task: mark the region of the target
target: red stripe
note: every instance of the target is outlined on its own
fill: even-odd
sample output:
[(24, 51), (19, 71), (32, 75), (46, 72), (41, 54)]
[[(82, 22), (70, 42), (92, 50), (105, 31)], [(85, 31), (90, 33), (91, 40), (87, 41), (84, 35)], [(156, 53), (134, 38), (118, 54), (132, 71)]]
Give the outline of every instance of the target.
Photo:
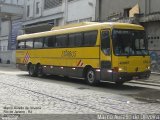
[(82, 62), (80, 66), (83, 66), (83, 62)]
[(81, 61), (82, 60), (80, 60), (77, 65), (78, 67), (80, 65)]

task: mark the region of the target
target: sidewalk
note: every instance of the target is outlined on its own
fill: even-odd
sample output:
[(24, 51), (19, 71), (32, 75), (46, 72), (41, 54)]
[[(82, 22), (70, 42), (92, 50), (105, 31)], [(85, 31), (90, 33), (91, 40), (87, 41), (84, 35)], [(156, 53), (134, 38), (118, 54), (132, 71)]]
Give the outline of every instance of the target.
[(1, 70), (8, 71), (19, 71), (16, 67), (16, 65), (14, 64), (0, 64), (0, 70), (3, 71)]
[(158, 86), (159, 88), (160, 84), (160, 74), (156, 73), (157, 74), (153, 73), (152, 73), (148, 79), (136, 80), (128, 81), (131, 83), (141, 84), (154, 86)]
[(6, 64), (0, 63), (0, 67), (16, 67), (16, 64)]
[(0, 63), (0, 67), (5, 67), (12, 68), (16, 68), (16, 64), (4, 64)]

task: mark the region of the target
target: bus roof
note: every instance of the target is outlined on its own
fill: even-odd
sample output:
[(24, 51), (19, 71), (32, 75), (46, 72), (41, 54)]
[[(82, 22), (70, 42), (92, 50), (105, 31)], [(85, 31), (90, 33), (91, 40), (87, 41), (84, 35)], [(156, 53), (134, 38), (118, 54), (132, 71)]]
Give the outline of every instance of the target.
[(68, 28), (77, 27), (89, 25), (97, 24), (97, 22), (80, 22), (82, 23), (77, 23), (69, 24), (62, 26), (53, 27), (51, 30), (58, 30)]
[(103, 29), (108, 28), (114, 28), (125, 29), (129, 29), (144, 30), (144, 28), (142, 26), (134, 24), (126, 23), (109, 22), (100, 23), (98, 22), (81, 22), (83, 23), (71, 24), (63, 26), (55, 27), (52, 28), (51, 31), (39, 32), (40, 33), (27, 34), (21, 35), (17, 37), (17, 40), (23, 40), (33, 38), (37, 38), (49, 36), (61, 34), (64, 34), (77, 32), (91, 30), (98, 30), (99, 28)]

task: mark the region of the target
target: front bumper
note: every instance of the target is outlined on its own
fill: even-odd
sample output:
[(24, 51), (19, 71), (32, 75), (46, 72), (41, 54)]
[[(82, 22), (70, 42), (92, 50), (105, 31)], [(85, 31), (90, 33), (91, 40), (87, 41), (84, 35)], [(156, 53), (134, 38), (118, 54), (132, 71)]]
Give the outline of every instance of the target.
[(130, 73), (124, 72), (113, 72), (101, 73), (101, 81), (105, 81), (116, 82), (122, 82), (129, 81), (135, 79), (145, 79), (149, 78), (149, 77), (151, 73), (151, 71), (149, 70), (142, 72), (134, 72)]
[(113, 81), (117, 82), (120, 81), (127, 81), (135, 79), (145, 79), (149, 78), (151, 71), (143, 71), (145, 72), (141, 72), (127, 73), (113, 73)]

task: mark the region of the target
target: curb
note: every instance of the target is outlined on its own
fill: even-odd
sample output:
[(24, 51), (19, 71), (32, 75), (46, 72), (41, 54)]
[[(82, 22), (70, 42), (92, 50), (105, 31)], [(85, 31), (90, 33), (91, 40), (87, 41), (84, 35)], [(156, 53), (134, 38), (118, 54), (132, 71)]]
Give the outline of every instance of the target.
[(151, 72), (151, 74), (153, 74), (160, 75), (160, 73), (155, 72)]
[(7, 67), (16, 68), (16, 64), (0, 64), (0, 67)]
[(160, 83), (156, 83), (146, 82), (135, 81), (131, 81), (127, 83), (131, 83), (138, 84), (145, 85), (158, 86), (159, 88), (160, 84)]

